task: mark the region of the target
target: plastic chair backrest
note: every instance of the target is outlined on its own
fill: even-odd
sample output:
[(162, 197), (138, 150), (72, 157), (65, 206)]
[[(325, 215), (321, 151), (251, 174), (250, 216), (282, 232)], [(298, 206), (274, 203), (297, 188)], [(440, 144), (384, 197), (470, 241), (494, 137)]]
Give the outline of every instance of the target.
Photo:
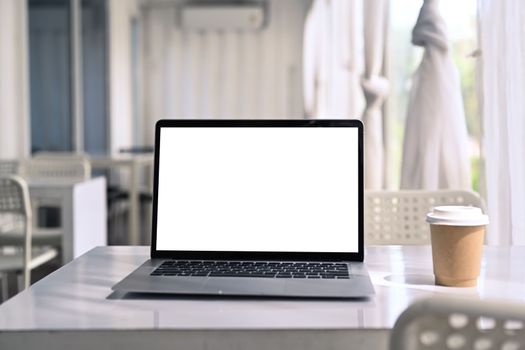
[(29, 266), (31, 258), (31, 239), (32, 235), (31, 216), (31, 211), (28, 186), (24, 179), (15, 175), (0, 177), (0, 247), (4, 240), (2, 240), (2, 233), (10, 233), (15, 232), (20, 234), (20, 240), (9, 240), (6, 244), (12, 246), (14, 242), (20, 244), (14, 244), (23, 247), (24, 251), (24, 260), (23, 264), (24, 272), (24, 283), (26, 287), (29, 285)]
[(18, 170), (19, 162), (16, 160), (7, 160), (3, 159), (5, 160), (0, 160), (0, 176), (13, 175), (14, 175), (18, 174)]
[(413, 304), (402, 313), (397, 320), (391, 333), (390, 342), (390, 350), (438, 350), (473, 349), (516, 350), (525, 348), (525, 304), (508, 303), (460, 298), (442, 298), (423, 299)]
[(91, 176), (91, 166), (88, 157), (84, 155), (59, 153), (61, 154), (43, 153), (29, 159), (24, 162), (22, 172), (27, 179), (36, 182), (40, 181), (53, 182), (78, 182), (88, 180)]
[(485, 212), (484, 202), (476, 192), (461, 190), (437, 190), (433, 191), (419, 190), (400, 190), (398, 191), (365, 191), (365, 201), (364, 210), (365, 218), (364, 222), (365, 244), (383, 245), (388, 244), (413, 245), (430, 243), (430, 230), (425, 216), (434, 206), (443, 205), (462, 205), (479, 207)]

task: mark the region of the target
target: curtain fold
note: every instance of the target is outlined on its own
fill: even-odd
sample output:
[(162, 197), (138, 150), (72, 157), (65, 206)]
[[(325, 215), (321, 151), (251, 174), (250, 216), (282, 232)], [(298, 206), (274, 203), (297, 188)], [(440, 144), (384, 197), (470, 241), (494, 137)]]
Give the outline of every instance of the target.
[(386, 39), (385, 34), (387, 0), (365, 0), (363, 4), (364, 28), (364, 46), (365, 68), (361, 83), (366, 102), (366, 106), (363, 113), (365, 153), (365, 188), (376, 190), (384, 188), (384, 169), (385, 155), (383, 135), (383, 116), (382, 106), (389, 92), (389, 82), (382, 74), (383, 70), (384, 52)]
[(452, 60), (449, 47), (445, 24), (439, 13), (439, 0), (425, 0), (413, 31), (412, 43), (425, 49), (421, 63), (414, 75), (409, 101), (405, 129), (401, 181), (401, 189), (470, 189), (470, 163), (468, 137), (458, 71)]
[(492, 245), (525, 245), (525, 71), (525, 2), (518, 0), (499, 1), (491, 0), (478, 0), (481, 53), (481, 65), (483, 132), (482, 149), (485, 160), (485, 168), (488, 212), (490, 220), (487, 242)]
[(306, 116), (312, 118), (358, 118), (363, 108), (363, 96), (359, 83), (359, 78), (362, 73), (363, 57), (362, 0), (314, 0), (305, 21), (303, 41), (303, 90), (304, 108)]

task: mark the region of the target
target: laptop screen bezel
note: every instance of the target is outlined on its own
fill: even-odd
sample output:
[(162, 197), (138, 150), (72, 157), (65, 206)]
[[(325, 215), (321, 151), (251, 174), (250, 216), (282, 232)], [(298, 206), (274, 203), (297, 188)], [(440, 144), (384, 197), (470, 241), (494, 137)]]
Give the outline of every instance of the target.
[[(363, 125), (361, 121), (344, 119), (299, 120), (272, 120), (268, 119), (260, 120), (188, 120), (162, 119), (157, 122), (155, 128), (155, 142), (152, 226), (151, 253), (151, 259), (188, 259), (211, 260), (259, 260), (320, 261), (355, 261), (362, 262), (364, 257), (364, 166)], [(358, 252), (270, 252), (248, 251), (197, 251), (157, 250), (157, 208), (158, 202), (159, 164), (161, 128), (178, 128), (189, 127), (308, 127), (348, 127), (357, 128), (358, 134)]]

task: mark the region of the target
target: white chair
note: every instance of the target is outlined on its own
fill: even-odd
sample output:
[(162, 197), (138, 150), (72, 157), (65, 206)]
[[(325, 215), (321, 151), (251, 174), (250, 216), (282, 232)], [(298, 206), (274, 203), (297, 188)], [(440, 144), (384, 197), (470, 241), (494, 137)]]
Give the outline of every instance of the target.
[[(32, 158), (25, 160), (20, 167), (20, 172), (30, 183), (65, 184), (71, 184), (88, 180), (91, 176), (91, 167), (88, 156), (84, 154), (43, 152), (37, 154)], [(33, 246), (50, 245), (57, 247), (61, 246), (63, 232), (61, 227), (42, 227), (38, 221), (34, 219)], [(40, 208), (61, 208), (62, 204), (60, 200), (51, 196), (44, 198), (32, 198), (32, 206), (35, 213), (39, 213)], [(62, 210), (58, 210), (59, 223), (63, 221), (62, 214)]]
[(390, 337), (390, 350), (449, 350), (463, 349), (486, 350), (512, 350), (525, 349), (525, 305), (459, 298), (454, 299), (450, 298), (441, 298), (423, 299), (413, 304), (400, 315), (395, 324)]
[(0, 176), (12, 175), (16, 175), (18, 173), (18, 169), (19, 163), (17, 160), (9, 160), (4, 159), (0, 160)]
[(364, 210), (365, 218), (364, 223), (365, 243), (369, 245), (393, 244), (412, 245), (430, 243), (429, 225), (426, 221), (426, 215), (434, 206), (443, 205), (460, 205), (480, 207), (485, 213), (485, 205), (479, 194), (471, 191), (459, 190), (438, 190), (434, 191), (414, 190), (401, 190), (399, 191), (365, 191)]
[(28, 188), (26, 182), (20, 177), (11, 175), (9, 176), (0, 177), (0, 270), (2, 277), (2, 299), (7, 298), (7, 273), (14, 272), (21, 274), (23, 278), (22, 288), (27, 288), (30, 283), (30, 276), (31, 270), (51, 260), (57, 256), (57, 250), (48, 247), (37, 249), (32, 249), (32, 228), (31, 211)]

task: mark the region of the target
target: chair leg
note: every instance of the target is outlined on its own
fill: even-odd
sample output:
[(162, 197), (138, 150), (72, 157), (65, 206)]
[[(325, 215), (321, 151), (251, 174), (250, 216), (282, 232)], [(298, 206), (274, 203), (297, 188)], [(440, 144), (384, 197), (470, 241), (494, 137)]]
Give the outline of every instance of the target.
[(24, 289), (28, 288), (30, 285), (31, 274), (31, 270), (27, 269), (26, 269), (23, 276), (24, 285)]
[(8, 274), (6, 273), (0, 273), (1, 285), (1, 298), (0, 302), (3, 302), (7, 300), (9, 296), (8, 293)]
[(26, 269), (21, 272), (22, 273), (17, 274), (17, 279), (18, 289), (17, 293), (21, 292), (30, 286), (31, 271), (30, 269)]
[(24, 288), (24, 273), (22, 272), (17, 274), (17, 293), (21, 292)]

